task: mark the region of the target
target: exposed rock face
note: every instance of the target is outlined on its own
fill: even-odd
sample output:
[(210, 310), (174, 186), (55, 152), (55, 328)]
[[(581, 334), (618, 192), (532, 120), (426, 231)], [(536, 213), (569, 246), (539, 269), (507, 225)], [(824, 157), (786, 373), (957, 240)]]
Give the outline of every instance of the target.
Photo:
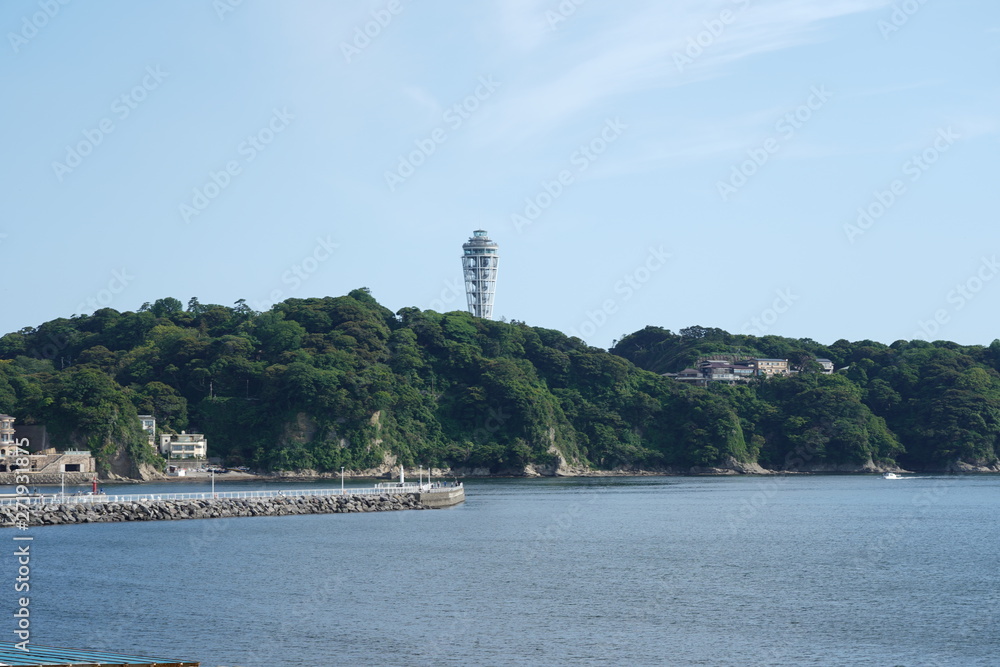
[(569, 462), (557, 448), (553, 445), (549, 448), (548, 452), (557, 457), (557, 462), (552, 473), (555, 476), (578, 476), (585, 475), (590, 470), (587, 466), (581, 465), (577, 462)]
[[(882, 469), (869, 460), (865, 463), (861, 464), (844, 463), (844, 464), (821, 463), (817, 464), (806, 464), (787, 472), (820, 473), (873, 473), (890, 471), (887, 469)], [(893, 472), (899, 469), (893, 468)]]
[(165, 478), (166, 476), (154, 467), (148, 464), (141, 463), (138, 466), (139, 479), (146, 481)]
[(292, 421), (286, 422), (277, 443), (282, 446), (286, 446), (292, 444), (304, 444), (310, 442), (315, 436), (318, 429), (316, 422), (304, 412), (299, 412)]
[(729, 457), (726, 462), (726, 467), (731, 470), (740, 474), (771, 474), (771, 471), (765, 469), (756, 462), (749, 463), (738, 461), (734, 457)]
[(957, 472), (961, 473), (976, 472), (982, 472), (993, 473), (1000, 472), (1000, 463), (996, 462), (990, 463), (986, 462), (978, 463), (970, 463), (963, 461), (956, 461), (946, 466), (945, 472)]
[[(333, 513), (392, 511), (412, 509), (428, 509), (414, 494), (360, 495), (251, 498), (242, 499), (158, 500), (131, 502), (111, 502), (31, 506), (31, 526), (105, 522), (163, 520), (318, 514)], [(0, 505), (0, 525), (6, 527), (15, 525), (16, 507)]]
[[(373, 468), (345, 471), (346, 477), (379, 478), (386, 477), (392, 479), (397, 478), (399, 470), (396, 456), (387, 452), (383, 456), (383, 463)], [(311, 469), (290, 470), (276, 471), (268, 475), (273, 477), (292, 480), (303, 479), (339, 479), (341, 475), (340, 471), (332, 471), (322, 472)], [(416, 472), (412, 469), (407, 471), (407, 477)]]
[(122, 450), (118, 450), (113, 458), (109, 460), (109, 465), (105, 467), (99, 466), (100, 479), (117, 480), (148, 481), (158, 479), (164, 479), (166, 476), (151, 465), (144, 463), (136, 463)]
[(727, 475), (746, 474), (772, 474), (772, 472), (763, 468), (755, 462), (749, 463), (739, 461), (733, 457), (728, 457), (723, 463), (723, 465), (718, 467), (701, 467), (695, 466), (690, 469), (690, 473), (695, 474)]
[(444, 470), (444, 476), (471, 477), (492, 477), (494, 475), (489, 468), (483, 467), (470, 468), (464, 467), (457, 467), (459, 468), (447, 469)]
[(383, 455), (383, 463), (379, 466), (370, 469), (359, 471), (359, 475), (367, 477), (380, 477), (386, 475), (390, 477), (394, 477), (394, 473), (398, 474), (397, 456), (386, 451)]

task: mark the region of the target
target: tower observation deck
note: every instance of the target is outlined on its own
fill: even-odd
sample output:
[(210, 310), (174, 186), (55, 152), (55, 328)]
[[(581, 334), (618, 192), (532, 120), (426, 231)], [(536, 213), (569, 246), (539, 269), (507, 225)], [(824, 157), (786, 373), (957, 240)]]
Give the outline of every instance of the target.
[(492, 319), (499, 258), (497, 244), (488, 238), (486, 230), (475, 230), (472, 237), (463, 246), (462, 260), (469, 312), (477, 317)]

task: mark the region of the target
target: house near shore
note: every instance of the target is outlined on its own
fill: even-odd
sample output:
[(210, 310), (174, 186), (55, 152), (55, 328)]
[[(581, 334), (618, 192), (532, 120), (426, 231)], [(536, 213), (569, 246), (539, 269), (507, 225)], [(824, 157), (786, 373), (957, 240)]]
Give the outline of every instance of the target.
[(819, 363), (822, 368), (822, 374), (833, 374), (834, 370), (834, 365), (832, 361), (828, 359), (824, 358), (817, 358), (815, 362)]
[(207, 459), (207, 440), (203, 434), (193, 433), (189, 434), (183, 431), (179, 434), (160, 434), (160, 452), (166, 459)]
[(0, 414), (0, 451), (6, 454), (5, 450), (16, 446), (14, 435), (15, 431), (13, 425), (16, 418), (5, 414)]
[[(16, 417), (0, 414), (0, 472), (24, 471), (31, 473), (96, 473), (96, 462), (89, 451), (67, 450), (61, 452), (51, 447), (32, 452), (27, 438), (18, 439), (17, 436), (22, 430), (34, 432), (40, 428), (44, 434), (44, 427), (30, 426), (13, 427)], [(22, 465), (26, 458), (28, 465)]]
[[(53, 447), (40, 452), (27, 455), (29, 463), (28, 472), (45, 474), (72, 473), (96, 473), (96, 461), (89, 451), (73, 450), (56, 451)], [(10, 459), (0, 464), (0, 472), (7, 472), (21, 469)]]
[(149, 446), (155, 451), (157, 447), (155, 437), (156, 421), (153, 415), (138, 415), (141, 425), (142, 430), (146, 433)]

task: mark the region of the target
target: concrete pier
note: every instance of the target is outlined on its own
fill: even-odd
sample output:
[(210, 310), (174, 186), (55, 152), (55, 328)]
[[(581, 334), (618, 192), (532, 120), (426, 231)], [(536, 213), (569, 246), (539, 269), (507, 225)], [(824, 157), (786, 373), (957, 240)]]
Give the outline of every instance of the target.
[(431, 492), (422, 492), (417, 494), (420, 502), (426, 507), (436, 509), (455, 505), (465, 501), (464, 486), (455, 486), (432, 490)]

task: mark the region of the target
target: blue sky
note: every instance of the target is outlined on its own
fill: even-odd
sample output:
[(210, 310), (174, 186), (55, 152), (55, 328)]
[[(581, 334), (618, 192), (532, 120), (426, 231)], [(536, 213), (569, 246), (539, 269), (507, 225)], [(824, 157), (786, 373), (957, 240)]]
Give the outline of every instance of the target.
[(6, 0), (0, 7), (4, 43), (0, 66), (6, 92), (0, 173), (6, 192), (0, 239), (4, 263), (2, 333), (106, 306), (125, 311), (165, 296), (229, 305), (242, 298), (258, 310), (289, 297), (340, 295), (364, 285), (388, 308), (465, 309), (460, 266), (461, 245), (477, 227), (486, 229), (502, 251), (495, 315), (570, 332), (599, 347), (648, 324), (676, 330), (696, 323), (739, 332), (834, 340), (931, 338), (988, 345), (996, 337), (1000, 290), (997, 167), (1000, 102), (1000, 4), (990, 0), (732, 0), (710, 1), (485, 0), (475, 3), (191, 0), (180, 2)]

